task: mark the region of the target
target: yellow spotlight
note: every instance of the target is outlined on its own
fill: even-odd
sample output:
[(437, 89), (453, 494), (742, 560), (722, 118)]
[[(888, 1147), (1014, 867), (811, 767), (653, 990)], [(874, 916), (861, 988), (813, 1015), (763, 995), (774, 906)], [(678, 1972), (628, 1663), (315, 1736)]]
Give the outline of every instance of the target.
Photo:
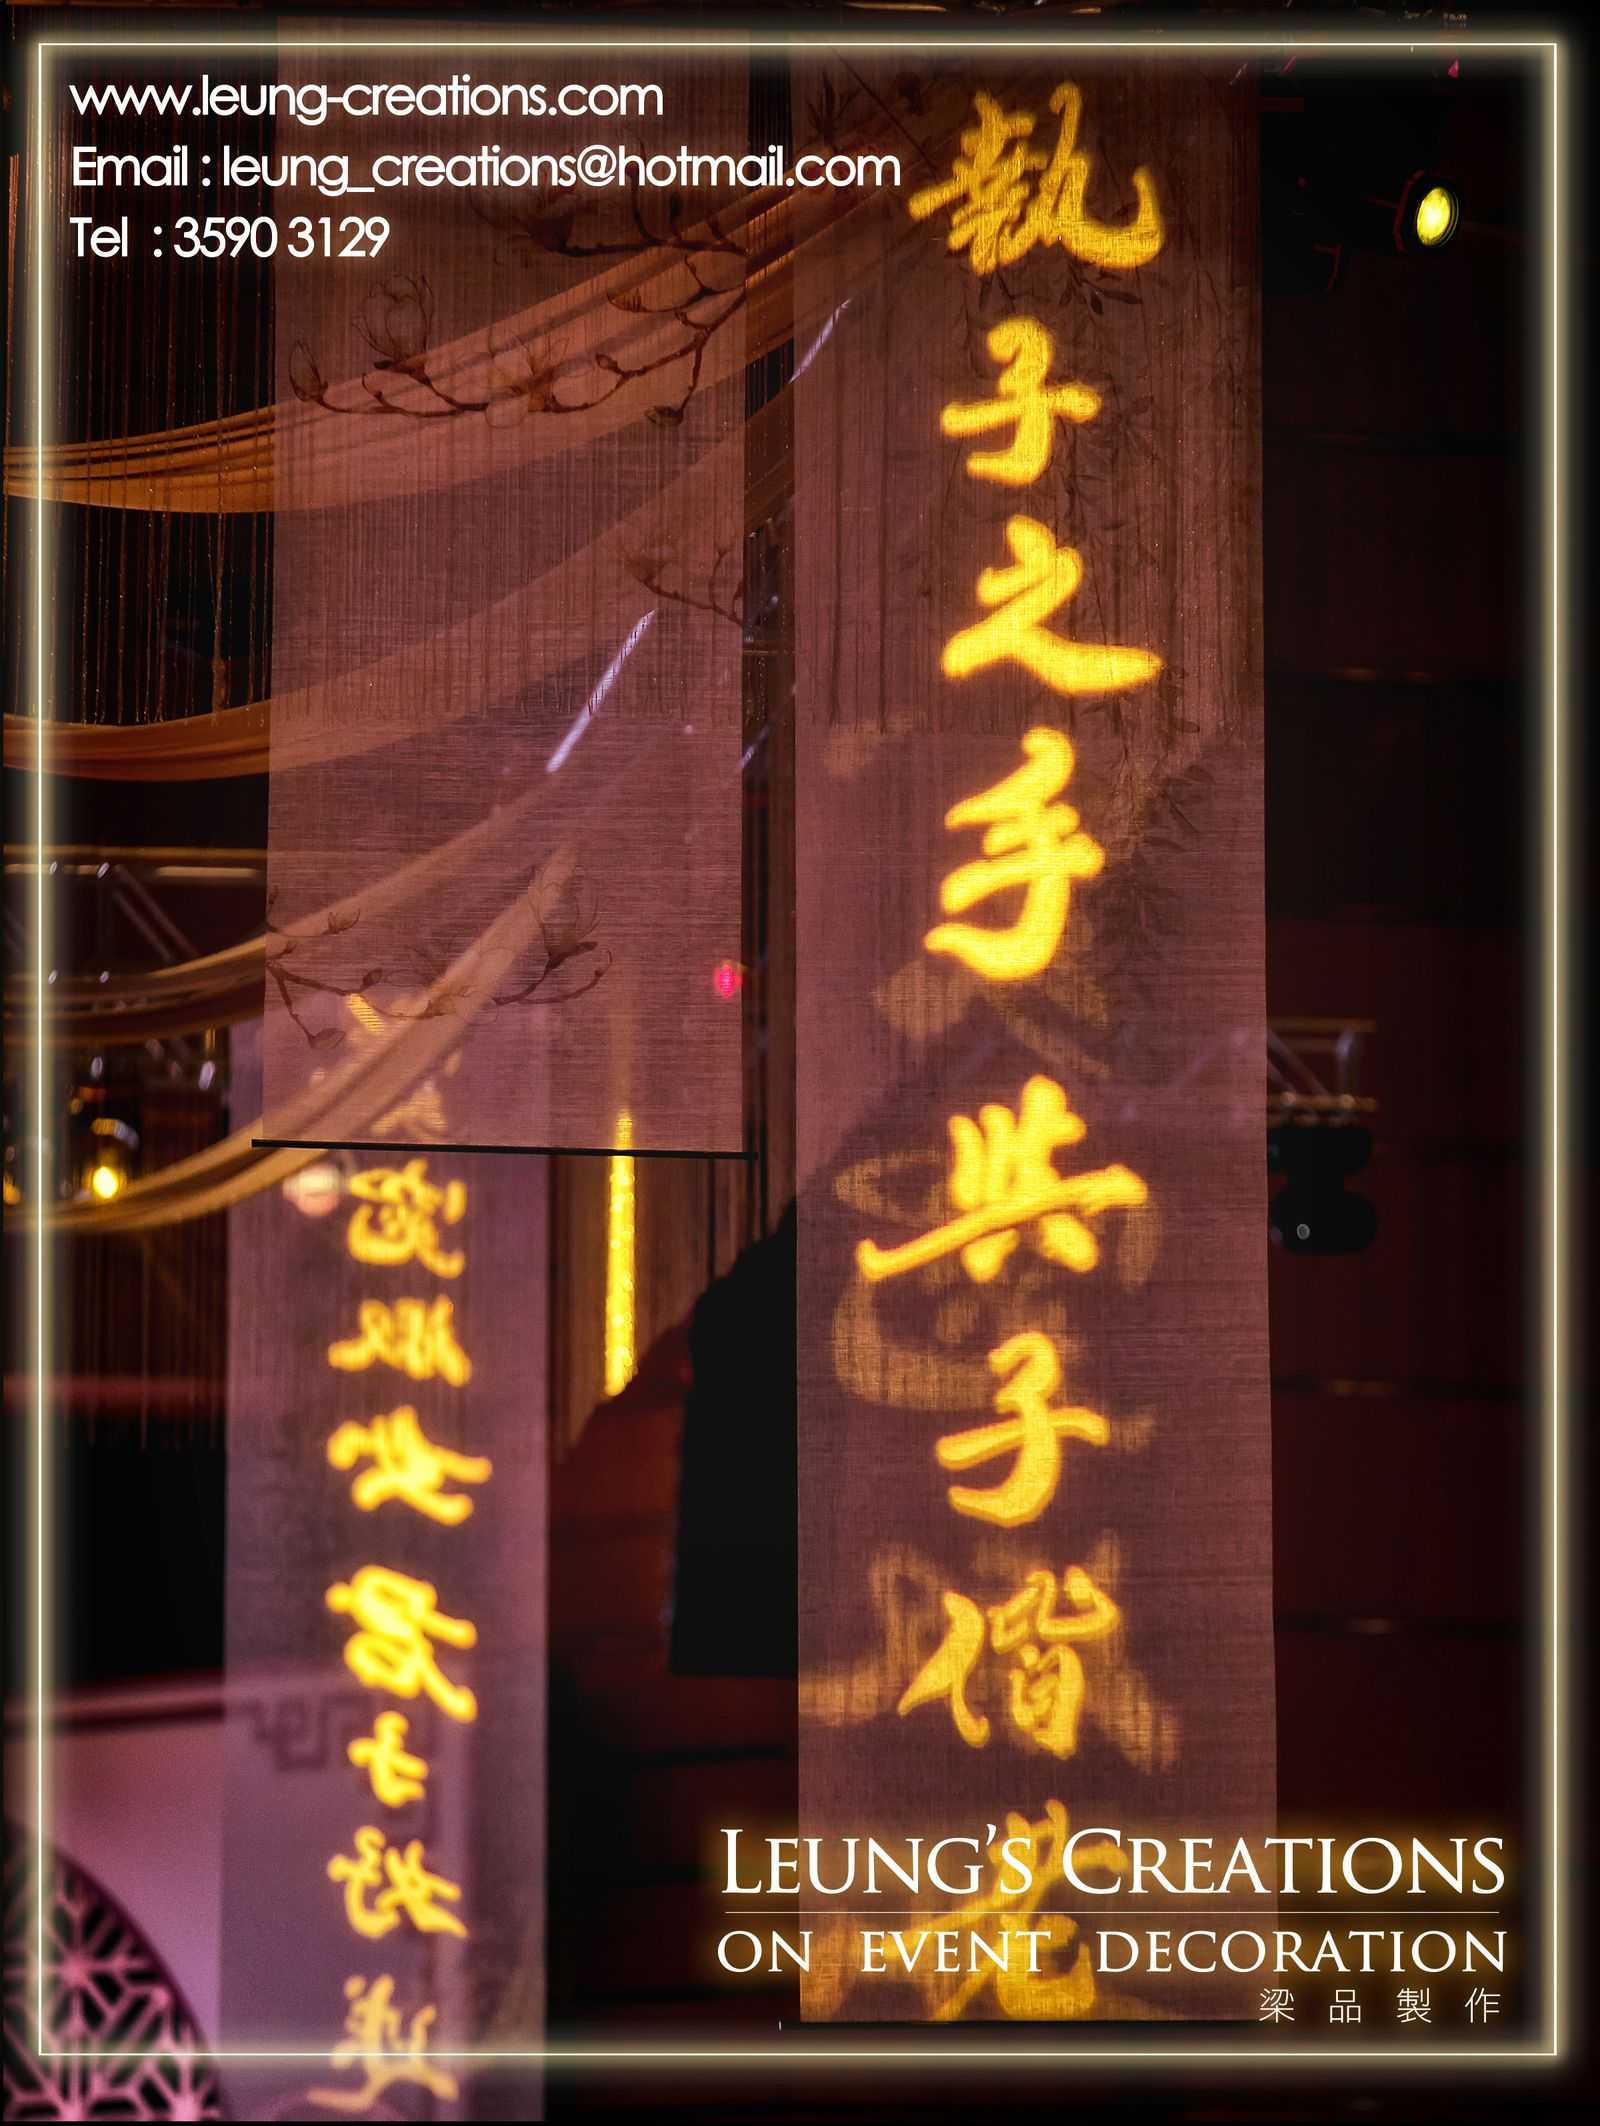
[(617, 1148), (609, 1162), (607, 1218), (607, 1249), (604, 1326), (604, 1385), (607, 1396), (615, 1396), (623, 1390), (636, 1372), (635, 1321), (635, 1161), (630, 1155), (633, 1139), (632, 1113), (625, 1110), (619, 1116), (616, 1137)]
[(131, 1178), (130, 1153), (136, 1152), (140, 1142), (138, 1133), (130, 1124), (118, 1118), (101, 1114), (93, 1117), (88, 1125), (91, 1141), (81, 1175), (80, 1193), (86, 1192), (100, 1202), (108, 1203), (122, 1192)]
[(1459, 203), (1455, 194), (1443, 185), (1434, 185), (1424, 193), (1415, 210), (1414, 227), (1417, 240), (1424, 247), (1433, 248), (1444, 244), (1455, 231), (1459, 218)]

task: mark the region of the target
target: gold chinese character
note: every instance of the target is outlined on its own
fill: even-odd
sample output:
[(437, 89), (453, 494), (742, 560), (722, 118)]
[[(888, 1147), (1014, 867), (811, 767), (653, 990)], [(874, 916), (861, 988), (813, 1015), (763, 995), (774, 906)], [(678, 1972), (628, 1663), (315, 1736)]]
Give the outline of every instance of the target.
[[(987, 1634), (973, 1614), (978, 1606), (959, 1599), (953, 1616), (942, 1585), (948, 1575), (916, 1550), (898, 1544), (871, 1554), (868, 1564), (870, 1598), (879, 1631), (876, 1642), (839, 1666), (802, 1669), (799, 1685), (802, 1718), (834, 1729), (860, 1726), (891, 1714), (906, 1692), (906, 1677), (920, 1674), (930, 1641), (948, 1635), (958, 1620), (976, 1659), (982, 1656)], [(1177, 1716), (1154, 1696), (1144, 1675), (1127, 1661), (1120, 1636), (1111, 1631), (1092, 1636), (1081, 1645), (1084, 1693), (1092, 1704), (1099, 1738), (1141, 1771), (1168, 1771), (1178, 1763), (1180, 1728)], [(1082, 1564), (1086, 1587), (1115, 1603), (1120, 1580), (1120, 1561), (1114, 1540), (1103, 1536)], [(1057, 1680), (1058, 1664), (1049, 1661), (1038, 1681), (1037, 1718), (1046, 1719), (1063, 1684)], [(971, 1736), (987, 1730), (982, 1697), (969, 1701), (963, 1687), (960, 1722)], [(1027, 1674), (1016, 1677), (1019, 1732), (1030, 1733), (1036, 1716), (1026, 1703)], [(951, 1661), (951, 1675), (962, 1685), (972, 1671), (963, 1659)], [(1000, 1681), (1008, 1706), (1013, 1686)]]
[(442, 1487), (448, 1480), (481, 1485), (493, 1472), (488, 1458), (463, 1455), (431, 1443), (422, 1431), (415, 1409), (403, 1406), (364, 1425), (352, 1420), (340, 1425), (327, 1444), (327, 1460), (336, 1469), (349, 1470), (360, 1460), (370, 1458), (374, 1465), (356, 1478), (350, 1491), (359, 1509), (370, 1512), (389, 1499), (398, 1499), (444, 1525), (458, 1525), (472, 1513), (474, 1501), (458, 1493), (445, 1493)]
[(1084, 695), (1120, 690), (1148, 682), (1162, 670), (1162, 659), (1150, 652), (1130, 647), (1084, 644), (1049, 631), (1042, 623), (1075, 594), (1082, 581), (1082, 560), (1074, 548), (1058, 546), (1048, 528), (1028, 516), (1016, 515), (1007, 522), (1006, 535), (1012, 558), (1010, 565), (983, 569), (976, 588), (980, 604), (997, 610), (949, 638), (940, 663), (946, 677), (964, 678), (1009, 658), (1059, 694)]
[[(422, 1840), (413, 1838), (403, 1849), (388, 1845), (381, 1828), (361, 1826), (355, 1833), (356, 1856), (338, 1855), (328, 1862), (328, 1879), (343, 1884), (346, 1915), (353, 1930), (370, 1939), (381, 1939), (401, 1924), (402, 1915), (423, 1933), (445, 1932), (464, 1938), (467, 1930), (457, 1916), (440, 1905), (460, 1901), (460, 1887), (424, 1867)], [(380, 1893), (368, 1904), (367, 1892), (375, 1890)]]
[(406, 1717), (392, 1710), (378, 1714), (371, 1734), (351, 1739), (346, 1752), (352, 1765), (367, 1772), (374, 1796), (386, 1807), (398, 1808), (423, 1797), (429, 1768), (426, 1760), (403, 1747), (410, 1728)]
[(903, 1717), (921, 1704), (947, 1697), (958, 1734), (972, 1748), (985, 1746), (992, 1731), (987, 1717), (973, 1712), (966, 1699), (966, 1685), (984, 1649), (985, 1627), (982, 1612), (968, 1597), (947, 1590), (941, 1595), (947, 1623), (946, 1638), (903, 1694), (896, 1710)]
[(424, 1693), (450, 1718), (465, 1723), (476, 1719), (476, 1700), (470, 1688), (450, 1684), (435, 1661), (431, 1641), (436, 1640), (459, 1649), (473, 1648), (478, 1638), (473, 1623), (440, 1615), (435, 1586), (378, 1566), (360, 1567), (350, 1583), (338, 1582), (325, 1595), (327, 1607), (335, 1613), (349, 1615), (359, 1627), (346, 1643), (344, 1659), (363, 1685), (409, 1699)]
[[(1006, 1813), (1003, 1832), (988, 1849), (989, 1883), (984, 1892), (960, 1907), (911, 1915), (898, 1933), (899, 1949), (932, 2021), (953, 2021), (962, 2017), (991, 1984), (1000, 2014), (1010, 2018), (1061, 2021), (1093, 2014), (1097, 1990), (1092, 1957), (1082, 1944), (1066, 1968), (1052, 1968), (1046, 1960), (1071, 1950), (1080, 1933), (1076, 1919), (1066, 1913), (1038, 1911), (1060, 1881), (1069, 1820), (1062, 1803), (1048, 1800), (1044, 1820), (1032, 1823), (1017, 1810)], [(862, 1968), (861, 1943), (849, 1922), (841, 1920), (833, 1939), (824, 1925), (807, 2006), (821, 2016), (837, 2013)], [(937, 1936), (951, 1930), (983, 1943), (990, 1952), (957, 1984), (938, 1970)], [(1131, 1864), (1120, 1847), (1104, 1839), (1081, 1838), (1074, 1848), (1074, 1869), (1125, 1877)]]
[(429, 2004), (412, 2015), (408, 2030), (404, 2028), (400, 2011), (393, 2006), (394, 1978), (386, 1974), (370, 1982), (356, 1975), (348, 1978), (344, 1991), (350, 2006), (343, 2026), (350, 2034), (330, 2054), (330, 2065), (340, 2071), (360, 2066), (366, 2079), (355, 2091), (315, 2088), (308, 2092), (312, 2100), (323, 2107), (358, 2114), (372, 2109), (389, 2088), (402, 2084), (418, 2085), (443, 2102), (455, 2101), (459, 2093), (456, 2078), (427, 2061), (427, 2039), (439, 2011)]
[[(1061, 1759), (1074, 1755), (1084, 1688), (1083, 1668), (1070, 1642), (1106, 1637), (1118, 1623), (1119, 1609), (1080, 1566), (1070, 1566), (1059, 1583), (1048, 1569), (1031, 1572), (1018, 1593), (985, 1613), (965, 1595), (948, 1591), (942, 1595), (948, 1629), (944, 1640), (901, 1697), (897, 1710), (902, 1717), (925, 1703), (947, 1698), (957, 1732), (970, 1747), (983, 1748), (991, 1735), (990, 1720), (970, 1707), (966, 1689), (987, 1642), (995, 1654), (1016, 1656), (1009, 1675), (1009, 1713), (1015, 1729)], [(1054, 1612), (1058, 1593), (1063, 1593), (1075, 1613), (1060, 1617)]]
[(1010, 1377), (994, 1396), (995, 1408), (1008, 1414), (1002, 1422), (940, 1437), (935, 1452), (942, 1468), (965, 1471), (1007, 1452), (1016, 1454), (1010, 1473), (1001, 1483), (985, 1489), (951, 1485), (946, 1495), (955, 1511), (1010, 1529), (1035, 1520), (1056, 1494), (1062, 1466), (1061, 1439), (1074, 1438), (1099, 1447), (1107, 1444), (1111, 1432), (1105, 1417), (1083, 1407), (1050, 1408), (1050, 1398), (1061, 1384), (1061, 1366), (1051, 1339), (1035, 1330), (1014, 1336), (987, 1356), (995, 1373)]
[(1083, 1139), (1087, 1126), (1069, 1109), (1061, 1086), (1037, 1075), (1024, 1084), (1017, 1114), (998, 1104), (985, 1104), (977, 1122), (958, 1114), (949, 1120), (953, 1156), (949, 1193), (961, 1215), (917, 1239), (887, 1250), (868, 1239), (857, 1246), (857, 1266), (870, 1282), (903, 1274), (958, 1251), (967, 1274), (979, 1283), (992, 1280), (1018, 1244), (1023, 1226), (1033, 1226), (1033, 1244), (1042, 1256), (1079, 1273), (1093, 1270), (1099, 1258), (1098, 1243), (1085, 1221), (1111, 1208), (1136, 1208), (1148, 1199), (1144, 1181), (1121, 1164), (1066, 1177), (1054, 1170), (1053, 1152)]
[(1047, 330), (1033, 320), (1017, 318), (1004, 321), (987, 335), (988, 354), (1003, 367), (994, 400), (949, 404), (941, 410), (941, 431), (948, 437), (968, 437), (1011, 425), (1012, 442), (1003, 450), (968, 452), (964, 466), (971, 476), (1011, 486), (1024, 486), (1039, 480), (1049, 464), (1056, 418), (1082, 423), (1097, 415), (1102, 401), (1089, 387), (1070, 382), (1051, 385), (1046, 381), (1054, 350)]
[(916, 222), (953, 206), (947, 249), (967, 252), (972, 269), (982, 275), (1017, 262), (1037, 245), (1057, 245), (1084, 262), (1109, 269), (1131, 270), (1149, 262), (1161, 249), (1165, 232), (1150, 170), (1141, 166), (1132, 176), (1138, 207), (1132, 220), (1116, 226), (1093, 219), (1085, 207), (1091, 164), (1076, 142), (1083, 97), (1075, 85), (1065, 81), (1053, 93), (1048, 107), (1060, 120), (1054, 152), (1048, 156), (1030, 144), (1037, 119), (1032, 111), (1005, 113), (995, 99), (980, 91), (973, 99), (978, 122), (963, 133), (950, 178), (912, 194), (907, 209)]
[(441, 1296), (430, 1304), (420, 1299), (400, 1299), (391, 1306), (379, 1300), (362, 1301), (358, 1312), (360, 1335), (330, 1345), (328, 1363), (338, 1370), (364, 1370), (378, 1363), (390, 1366), (421, 1382), (442, 1376), (451, 1386), (462, 1387), (471, 1379), (471, 1364), (455, 1337), (452, 1301)]
[[(997, 1925), (999, 1966), (974, 1973), (933, 2011), (933, 2020), (956, 2020), (992, 1976), (997, 2004), (1007, 2018), (1057, 2021), (1087, 2017), (1096, 1999), (1093, 1963), (1082, 1945), (1068, 1970), (1054, 1972), (1039, 1968), (1039, 1955), (1024, 1953), (1027, 1932), (1046, 1938), (1025, 1947), (1060, 1952), (1070, 1948), (1080, 1933), (1075, 1919), (1063, 1913), (1037, 1913), (1052, 1884), (1062, 1879), (1061, 1864), (1068, 1825), (1066, 1811), (1057, 1800), (1049, 1800), (1044, 1820), (1031, 1824), (1017, 1811), (1007, 1813), (1004, 1842), (990, 1849), (990, 1858), (1022, 1868), (1027, 1887), (1014, 1894), (997, 1889), (986, 1898), (932, 1923), (943, 1927), (977, 1925), (992, 1917)], [(1130, 1865), (1121, 1848), (1106, 1839), (1078, 1844), (1073, 1861), (1076, 1871), (1102, 1870), (1124, 1876)], [(1042, 1916), (1043, 1927), (1030, 1924)], [(1001, 1880), (1011, 1879), (997, 1868)]]
[(944, 815), (947, 830), (984, 826), (983, 857), (958, 867), (941, 882), (940, 904), (946, 915), (958, 915), (998, 893), (1023, 887), (1023, 903), (1010, 929), (992, 930), (954, 921), (938, 925), (923, 938), (926, 950), (953, 955), (977, 975), (1000, 982), (1034, 977), (1050, 963), (1066, 929), (1072, 879), (1093, 878), (1103, 867), (1105, 851), (1080, 828), (1079, 815), (1070, 805), (1051, 802), (1071, 779), (1075, 753), (1063, 733), (1038, 727), (1022, 737), (1027, 764), (990, 789), (955, 805)]
[(350, 1191), (364, 1201), (347, 1228), (349, 1254), (364, 1262), (391, 1267), (416, 1260), (442, 1277), (455, 1278), (465, 1265), (462, 1251), (442, 1251), (437, 1220), (452, 1226), (463, 1217), (467, 1201), (465, 1184), (452, 1180), (442, 1189), (426, 1179), (426, 1159), (416, 1156), (401, 1169), (370, 1169), (352, 1177)]

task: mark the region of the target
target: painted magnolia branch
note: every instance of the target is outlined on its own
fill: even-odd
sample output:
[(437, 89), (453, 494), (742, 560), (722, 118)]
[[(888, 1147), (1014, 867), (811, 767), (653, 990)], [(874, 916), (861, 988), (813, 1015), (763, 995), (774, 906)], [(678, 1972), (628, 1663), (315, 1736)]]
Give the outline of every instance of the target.
[[(629, 572), (657, 598), (727, 620), (737, 627), (744, 627), (745, 593), (742, 541), (717, 544), (703, 594), (680, 587), (669, 580), (680, 561), (673, 548), (629, 554), (627, 562)], [(724, 589), (721, 579), (730, 562), (735, 565), (738, 580)]]
[[(609, 307), (630, 316), (676, 322), (687, 336), (682, 343), (646, 360), (628, 365), (601, 349), (585, 358), (568, 359), (557, 349), (515, 338), (491, 350), (491, 388), (482, 395), (455, 394), (433, 376), (429, 362), (435, 310), (431, 286), (423, 276), (393, 276), (375, 285), (354, 327), (373, 355), (358, 381), (366, 402), (342, 403), (334, 398), (315, 354), (305, 340), (294, 343), (289, 362), (290, 387), (300, 401), (342, 414), (428, 420), (481, 416), (492, 425), (506, 425), (529, 414), (564, 415), (587, 412), (642, 378), (687, 362), (687, 379), (677, 398), (647, 409), (648, 418), (667, 426), (679, 424), (699, 384), (709, 341), (744, 307), (747, 255), (740, 245), (716, 229), (689, 238), (676, 229), (677, 195), (672, 195), (673, 226), (663, 235), (647, 227), (636, 193), (631, 201), (639, 240), (616, 244), (577, 246), (570, 237), (576, 211), (520, 217), (507, 213), (491, 221), (551, 255), (579, 259), (654, 251), (672, 252), (693, 286), (693, 294), (656, 305), (628, 290), (607, 296)], [(738, 261), (737, 284), (725, 289), (707, 277), (703, 262), (719, 255)], [(563, 386), (599, 378), (602, 388), (580, 396), (563, 396)]]
[[(331, 980), (284, 965), (295, 955), (357, 928), (361, 909), (331, 911), (316, 930), (293, 932), (274, 925), (269, 917), (276, 893), (269, 895), (267, 972), (287, 1013), (312, 1049), (331, 1049), (347, 1038), (345, 1027), (312, 1027), (295, 1007), (317, 992), (343, 1001), (362, 996), (375, 1016), (393, 1023), (407, 1023), (458, 1015), (468, 1006), (496, 1008), (567, 1003), (595, 988), (613, 964), (613, 952), (592, 937), (598, 918), (598, 897), (569, 850), (562, 848), (531, 874), (525, 892), (536, 923), (542, 961), (530, 978), (501, 989), (516, 954), (498, 953), (494, 972), (449, 976), (455, 955), (413, 940), (403, 967), (367, 969), (356, 982)], [(419, 992), (415, 1001), (385, 1004), (373, 993), (391, 983)], [(564, 969), (569, 977), (553, 991), (548, 986)]]

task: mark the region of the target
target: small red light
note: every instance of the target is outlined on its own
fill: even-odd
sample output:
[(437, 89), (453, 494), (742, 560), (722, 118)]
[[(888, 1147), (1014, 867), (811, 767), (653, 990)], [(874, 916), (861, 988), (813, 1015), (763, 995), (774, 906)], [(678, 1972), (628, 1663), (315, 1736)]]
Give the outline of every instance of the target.
[(739, 993), (742, 988), (745, 970), (736, 963), (726, 960), (718, 964), (713, 975), (713, 986), (717, 994), (726, 1001)]

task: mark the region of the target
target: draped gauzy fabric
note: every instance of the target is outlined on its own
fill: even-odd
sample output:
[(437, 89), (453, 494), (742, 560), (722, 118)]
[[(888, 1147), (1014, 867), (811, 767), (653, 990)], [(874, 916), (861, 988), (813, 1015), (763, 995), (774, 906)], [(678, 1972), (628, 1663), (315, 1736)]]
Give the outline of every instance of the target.
[[(267, 1137), (594, 1148), (616, 1144), (623, 1116), (637, 1150), (741, 1150), (741, 1010), (719, 968), (740, 961), (740, 716), (745, 272), (753, 235), (736, 186), (562, 191), (554, 182), (533, 187), (425, 188), (332, 203), (306, 190), (278, 195), (283, 241), (296, 216), (384, 213), (392, 229), (376, 258), (279, 261), (275, 287), (281, 418), (277, 437), (264, 1128)], [(615, 119), (417, 118), (278, 128), (277, 146), (367, 159), (385, 153), (560, 155), (597, 142), (639, 151), (745, 152), (745, 70), (629, 54), (628, 79), (660, 83), (663, 114)], [(551, 75), (554, 55), (474, 48), (470, 73), (479, 85)], [(338, 84), (372, 71), (368, 54), (284, 53), (283, 68)], [(444, 49), (383, 54), (385, 78), (423, 83), (451, 72)], [(562, 80), (610, 80), (617, 69), (562, 52)], [(387, 1090), (377, 1095), (368, 1064), (381, 1053)]]
[[(1061, 1874), (1062, 1839), (1096, 1825), (1140, 1837), (1262, 1837), (1275, 1831), (1264, 1167), (1264, 1025), (1256, 269), (1251, 131), (1226, 68), (1001, 53), (905, 66), (816, 64), (794, 103), (839, 144), (890, 130), (907, 159), (902, 189), (863, 208), (851, 249), (822, 238), (797, 265), (797, 310), (830, 328), (796, 349), (798, 1010), (801, 1833), (820, 1839), (974, 1837), (986, 1854), (973, 1896), (846, 1897), (850, 1916), (817, 1921), (804, 2007), (812, 2018), (1159, 2018), (1255, 2012), (1249, 1979), (1100, 1974), (1097, 1928), (1175, 1923), (1159, 1897), (1083, 1896)], [(931, 1943), (912, 1975), (864, 1975), (860, 1928), (977, 1927), (1010, 1961), (940, 1976)], [(993, 1855), (1009, 1829), (1032, 1847), (1035, 1893), (1010, 1897)], [(1114, 1851), (1079, 1872), (1125, 1891)], [(1015, 1930), (1045, 1929), (1035, 1971)]]
[[(440, 1152), (419, 1162), (380, 1152), (325, 1160), (231, 1212), (225, 1783), (221, 2050), (300, 2053), (301, 2057), (228, 2065), (232, 2109), (241, 2117), (324, 2117), (344, 2108), (407, 2116), (431, 2091), (434, 2117), (536, 2116), (537, 2067), (476, 2075), (461, 2051), (536, 2049), (542, 2042), (544, 1987), (545, 1603), (548, 1162), (537, 1156)], [(411, 1859), (442, 1886), (420, 1902), (389, 1902), (391, 1857), (403, 1885)], [(236, 1096), (249, 1099), (257, 1029), (235, 1036)], [(386, 1738), (417, 1762), (389, 1765), (400, 1785), (383, 1781), (371, 1745)]]

